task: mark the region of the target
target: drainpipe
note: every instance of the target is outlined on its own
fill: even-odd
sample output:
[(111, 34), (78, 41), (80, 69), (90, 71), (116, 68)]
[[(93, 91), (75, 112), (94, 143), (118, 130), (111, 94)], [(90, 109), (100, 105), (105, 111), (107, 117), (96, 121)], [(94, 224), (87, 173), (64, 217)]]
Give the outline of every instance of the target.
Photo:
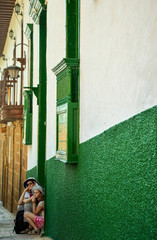
[(46, 48), (47, 32), (46, 27), (47, 29), (46, 19), (47, 17), (46, 10), (43, 10), (40, 16), (39, 31), (39, 96), (38, 94), (39, 100), (38, 121), (38, 167), (37, 165), (38, 171), (38, 180), (43, 187), (45, 184), (44, 177), (45, 179), (45, 172), (46, 152), (46, 93), (47, 83), (46, 62)]

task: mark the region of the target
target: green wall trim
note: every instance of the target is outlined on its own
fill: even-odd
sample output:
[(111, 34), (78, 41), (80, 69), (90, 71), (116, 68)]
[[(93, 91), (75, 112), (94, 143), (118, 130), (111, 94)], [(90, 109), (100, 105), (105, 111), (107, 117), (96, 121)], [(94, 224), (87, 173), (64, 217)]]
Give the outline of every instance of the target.
[[(23, 144), (27, 145), (31, 145), (32, 143), (32, 126), (33, 108), (33, 94), (26, 90), (24, 92), (23, 90), (24, 100), (24, 119), (23, 136)], [(23, 89), (30, 89), (33, 85), (33, 24), (31, 24), (27, 23), (26, 27), (25, 34), (27, 38), (30, 42), (30, 68), (29, 73), (30, 79), (28, 86), (30, 87), (23, 87)]]
[(32, 143), (32, 91), (28, 90), (26, 90), (23, 92), (24, 98), (24, 103), (23, 120), (23, 144), (26, 145), (31, 145)]
[(45, 1), (46, 0), (39, 0), (42, 5), (44, 5)]
[(66, 58), (78, 58), (79, 54), (79, 22), (80, 24), (79, 17), (80, 17), (79, 14), (80, 14), (79, 10), (80, 4), (79, 0), (74, 0), (72, 1), (66, 0)]
[(64, 59), (60, 61), (57, 65), (58, 66), (55, 66), (52, 70), (55, 74), (56, 76), (62, 72), (62, 71), (68, 67), (79, 67), (79, 62), (81, 61), (77, 58), (62, 58)]
[(39, 31), (39, 79), (38, 96), (39, 100), (38, 121), (38, 176), (40, 183), (44, 186), (45, 169), (46, 153), (46, 104), (47, 84), (47, 74), (46, 69), (47, 71), (46, 60), (46, 51), (47, 31), (46, 27), (47, 25), (47, 16), (46, 11), (42, 11), (40, 16)]
[(27, 170), (26, 174), (26, 178), (31, 177), (35, 177), (38, 181), (38, 175), (37, 166), (33, 167), (32, 169), (28, 170)]
[[(56, 119), (57, 123), (56, 129), (57, 135), (56, 142), (57, 149), (56, 154), (56, 158), (64, 162), (69, 163), (76, 163), (78, 159), (78, 154), (79, 132), (79, 101), (78, 103), (79, 95), (79, 58), (78, 60), (79, 52), (79, 44), (80, 38), (79, 40), (80, 8), (80, 1), (76, 0), (72, 1), (66, 0), (66, 58), (65, 58), (55, 66), (52, 70), (57, 77), (57, 113)], [(62, 112), (58, 110), (61, 107), (67, 104), (67, 108), (66, 112), (62, 113)], [(64, 123), (64, 128), (62, 127)]]
[(24, 32), (27, 39), (30, 39), (31, 37), (32, 32), (33, 34), (33, 24), (29, 24), (27, 23), (26, 27), (25, 32)]
[(32, 28), (31, 41), (30, 56), (30, 87), (33, 87), (33, 61), (34, 57), (32, 56), (34, 56), (33, 52), (33, 24), (28, 24), (31, 25), (32, 25), (31, 30)]
[(57, 106), (63, 104), (67, 102), (78, 102), (78, 88), (79, 70), (79, 59), (72, 58), (68, 59), (64, 58), (58, 65), (51, 70), (55, 73), (55, 74), (57, 77)]

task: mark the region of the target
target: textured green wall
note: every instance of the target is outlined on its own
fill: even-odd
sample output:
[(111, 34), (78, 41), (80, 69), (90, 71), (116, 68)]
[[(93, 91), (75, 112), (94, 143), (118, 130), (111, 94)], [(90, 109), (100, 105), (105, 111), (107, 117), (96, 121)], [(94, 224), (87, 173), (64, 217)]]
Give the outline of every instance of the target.
[(153, 240), (157, 239), (157, 185), (156, 181), (157, 175), (157, 107), (155, 107), (111, 128), (100, 135), (80, 145), (79, 156), (79, 161), (77, 165), (71, 165), (50, 159), (47, 163), (47, 189), (46, 201), (47, 207), (46, 230), (46, 234), (56, 240)]
[(31, 177), (33, 177), (37, 179), (38, 181), (38, 174), (37, 167), (36, 167), (32, 168), (32, 169), (27, 171), (26, 174), (26, 178)]

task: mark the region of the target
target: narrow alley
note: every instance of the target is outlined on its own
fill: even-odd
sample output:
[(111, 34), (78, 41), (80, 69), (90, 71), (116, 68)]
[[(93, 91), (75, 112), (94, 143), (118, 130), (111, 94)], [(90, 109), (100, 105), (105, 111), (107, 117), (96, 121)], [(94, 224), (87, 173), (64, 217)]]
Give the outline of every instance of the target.
[(0, 202), (0, 240), (13, 240), (18, 239), (22, 240), (23, 239), (31, 240), (33, 239), (37, 240), (41, 239), (45, 240), (49, 240), (51, 238), (45, 237), (41, 237), (38, 235), (19, 234), (13, 233), (13, 231), (15, 215), (11, 213), (2, 206), (2, 202)]
[[(0, 204), (0, 239), (10, 240), (14, 239), (93, 240), (157, 240), (157, 182), (157, 54), (157, 0), (28, 0), (0, 0)], [(13, 233), (14, 221), (18, 208), (27, 212), (24, 216), (25, 220), (33, 227), (32, 232), (25, 230), (35, 235)], [(45, 231), (42, 237), (40, 233), (43, 226)], [(19, 217), (19, 226), (22, 221)]]

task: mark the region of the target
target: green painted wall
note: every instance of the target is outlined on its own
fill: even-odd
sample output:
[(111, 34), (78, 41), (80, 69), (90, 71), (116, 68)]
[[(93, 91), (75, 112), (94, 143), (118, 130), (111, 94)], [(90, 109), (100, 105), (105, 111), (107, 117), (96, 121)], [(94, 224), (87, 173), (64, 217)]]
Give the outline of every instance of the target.
[(37, 167), (36, 167), (32, 168), (32, 169), (27, 171), (26, 174), (26, 178), (31, 177), (33, 177), (37, 179), (38, 181), (38, 176)]
[(65, 164), (61, 162), (50, 159), (47, 163), (46, 202), (47, 206), (46, 219), (46, 234), (56, 240), (153, 240), (157, 239), (157, 225), (156, 221), (157, 217), (157, 184), (156, 180), (157, 176), (157, 107), (155, 107), (113, 127), (96, 137), (80, 145), (79, 154), (79, 160), (78, 164)]

